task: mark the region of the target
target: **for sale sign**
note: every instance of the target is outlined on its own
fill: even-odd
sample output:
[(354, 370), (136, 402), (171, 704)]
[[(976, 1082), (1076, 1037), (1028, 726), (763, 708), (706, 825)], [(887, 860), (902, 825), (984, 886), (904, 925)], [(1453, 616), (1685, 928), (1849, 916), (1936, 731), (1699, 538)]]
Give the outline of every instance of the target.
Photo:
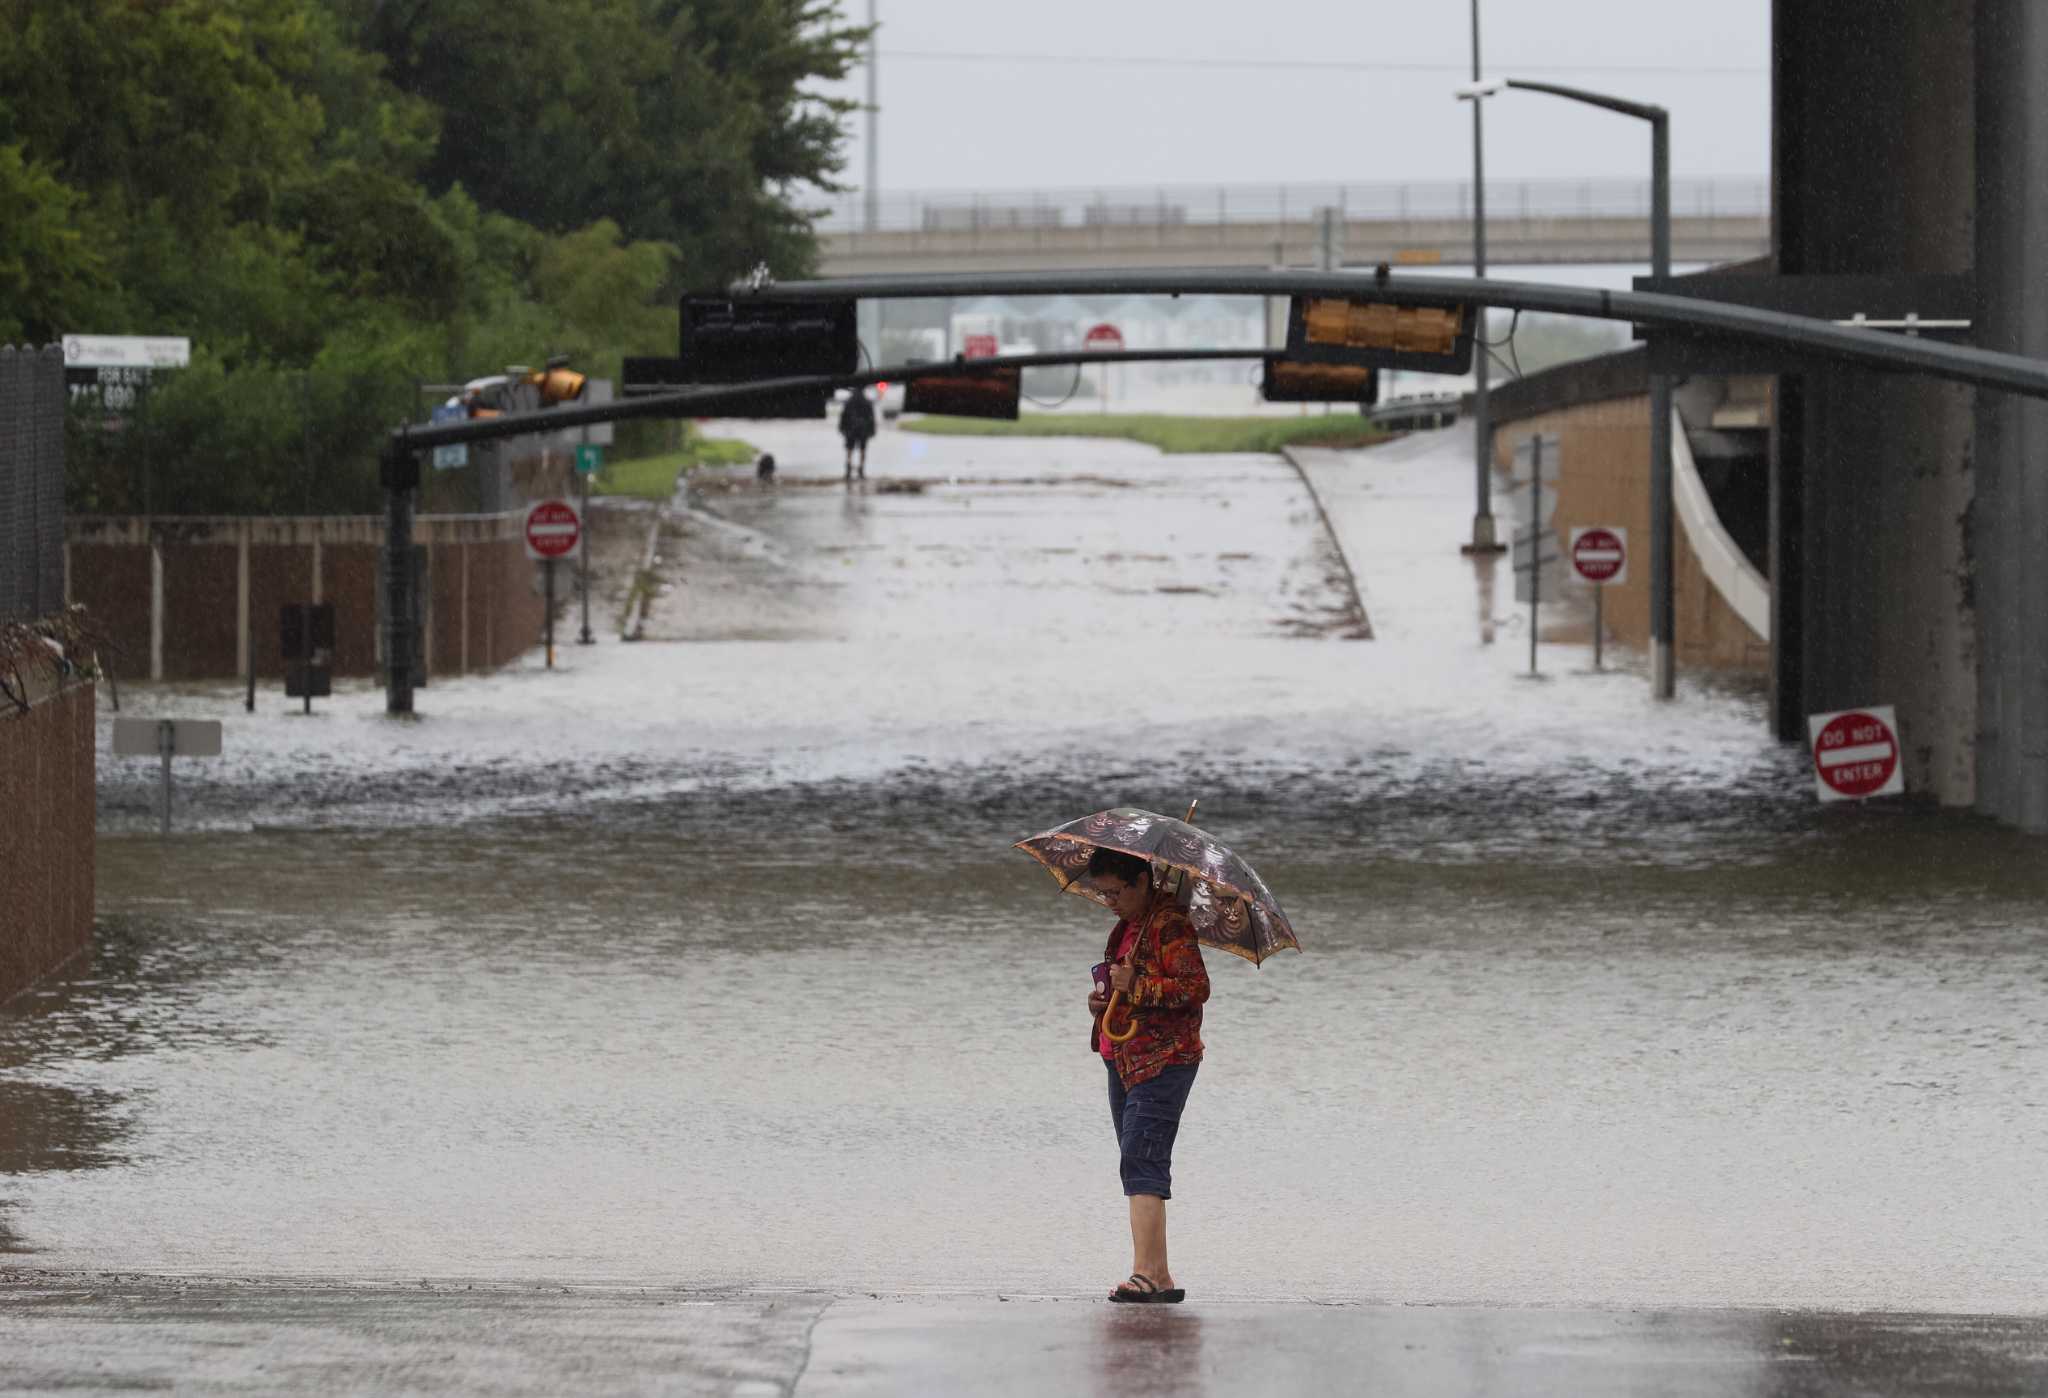
[(1817, 794), (1822, 801), (1853, 800), (1904, 792), (1904, 782), (1899, 760), (1898, 729), (1893, 706), (1876, 707), (1808, 716)]

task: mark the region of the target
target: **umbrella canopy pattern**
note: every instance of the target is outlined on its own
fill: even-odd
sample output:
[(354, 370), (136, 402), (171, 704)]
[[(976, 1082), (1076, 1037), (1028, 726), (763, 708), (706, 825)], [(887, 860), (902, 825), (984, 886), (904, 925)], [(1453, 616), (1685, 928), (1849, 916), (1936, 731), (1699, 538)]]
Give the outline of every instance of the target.
[(1110, 907), (1108, 898), (1084, 877), (1089, 857), (1098, 847), (1132, 854), (1189, 875), (1181, 895), (1198, 941), (1257, 963), (1282, 948), (1300, 949), (1295, 934), (1273, 895), (1250, 865), (1206, 832), (1183, 821), (1128, 806), (1099, 812), (1018, 842), (1016, 846), (1043, 864), (1064, 889)]

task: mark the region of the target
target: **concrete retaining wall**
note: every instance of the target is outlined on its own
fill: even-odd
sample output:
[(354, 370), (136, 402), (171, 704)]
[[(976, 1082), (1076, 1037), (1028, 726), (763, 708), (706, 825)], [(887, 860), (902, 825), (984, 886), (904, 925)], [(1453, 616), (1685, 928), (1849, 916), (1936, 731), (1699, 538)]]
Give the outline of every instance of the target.
[(95, 690), (87, 683), (39, 696), (25, 715), (10, 707), (0, 711), (0, 866), (0, 1002), (4, 1002), (89, 947), (94, 910), (95, 800)]
[[(336, 606), (335, 674), (373, 677), (382, 663), (378, 569), (384, 522), (378, 517), (250, 518), (81, 518), (69, 521), (66, 551), (67, 598), (84, 602), (118, 648), (117, 673), (160, 680), (219, 679), (245, 676), (252, 659), (258, 679), (277, 679), (284, 673), (278, 638), (279, 610), (290, 603), (328, 601)], [(482, 516), (422, 516), (415, 522), (415, 541), (426, 553), (423, 597), (428, 674), (446, 676), (499, 667), (539, 641), (544, 617), (533, 564), (524, 555), (520, 512)]]
[[(1504, 476), (1512, 462), (1515, 442), (1541, 431), (1558, 433), (1561, 461), (1554, 526), (1560, 540), (1568, 541), (1573, 526), (1619, 526), (1628, 529), (1631, 557), (1628, 582), (1608, 587), (1602, 603), (1608, 638), (1644, 650), (1649, 645), (1649, 494), (1650, 412), (1640, 355), (1623, 354), (1535, 376), (1493, 397), (1495, 465)], [(1680, 666), (1765, 673), (1770, 665), (1768, 638), (1749, 627), (1710, 578), (1685, 530), (1677, 528), (1674, 564), (1675, 644)], [(1506, 504), (1497, 495), (1495, 508), (1505, 516)], [(1558, 639), (1570, 639), (1567, 628), (1557, 631)]]

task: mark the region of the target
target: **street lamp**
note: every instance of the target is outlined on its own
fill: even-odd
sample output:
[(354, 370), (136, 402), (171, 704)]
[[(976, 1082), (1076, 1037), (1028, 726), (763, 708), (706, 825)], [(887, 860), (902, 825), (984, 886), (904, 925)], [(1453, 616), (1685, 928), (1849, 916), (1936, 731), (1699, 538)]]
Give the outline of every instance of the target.
[[(1489, 397), (1490, 368), (1486, 344), (1486, 309), (1483, 304), (1476, 309), (1476, 357), (1474, 366), (1475, 511), (1471, 541), (1461, 551), (1471, 555), (1491, 555), (1504, 551), (1497, 539), (1491, 504), (1492, 437)], [(1472, 83), (1457, 90), (1459, 98), (1472, 101), (1473, 127), (1473, 278), (1483, 280), (1486, 272), (1485, 201), (1483, 158), (1483, 99), (1499, 91), (1499, 82), (1482, 79), (1479, 0), (1470, 0)]]
[[(1649, 381), (1651, 423), (1650, 538), (1651, 593), (1650, 616), (1653, 695), (1662, 700), (1675, 695), (1675, 645), (1672, 429), (1671, 384), (1668, 375), (1652, 374)], [(1666, 108), (1563, 85), (1515, 79), (1480, 80), (1475, 70), (1475, 81), (1455, 91), (1461, 100), (1473, 100), (1476, 112), (1479, 102), (1506, 89), (1545, 93), (1649, 121), (1652, 135), (1652, 272), (1659, 279), (1670, 277), (1669, 114)]]

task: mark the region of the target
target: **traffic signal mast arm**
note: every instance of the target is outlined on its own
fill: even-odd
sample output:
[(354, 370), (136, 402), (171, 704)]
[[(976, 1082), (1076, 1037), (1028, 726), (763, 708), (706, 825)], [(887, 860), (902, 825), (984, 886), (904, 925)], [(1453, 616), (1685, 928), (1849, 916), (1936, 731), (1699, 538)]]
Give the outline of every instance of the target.
[(631, 396), (605, 404), (560, 408), (447, 423), (407, 425), (393, 430), (386, 448), (420, 452), (436, 447), (496, 440), (529, 433), (547, 432), (600, 423), (649, 418), (703, 417), (746, 407), (750, 400), (804, 390), (825, 390), (1008, 368), (1052, 367), (1126, 362), (1255, 361), (1285, 357), (1280, 349), (1261, 347), (1234, 349), (1166, 349), (1131, 351), (1082, 351), (967, 358), (878, 367), (851, 374), (791, 376), (739, 384), (720, 384)]
[(1430, 277), (1381, 271), (1375, 274), (1282, 270), (1221, 269), (1171, 270), (1139, 269), (1095, 272), (1033, 272), (888, 276), (733, 286), (732, 299), (902, 299), (919, 297), (1162, 295), (1322, 296), (1431, 307), (1479, 306), (1631, 322), (1641, 326), (1790, 347), (1819, 358), (1887, 370), (1909, 372), (2048, 399), (2048, 361), (1851, 326), (1779, 311), (1654, 292), (1624, 292), (1527, 282)]
[[(2048, 361), (1840, 324), (1778, 311), (1651, 292), (1625, 292), (1524, 282), (1283, 270), (1140, 271), (970, 274), (836, 279), (733, 287), (733, 300), (893, 299), (993, 295), (1211, 294), (1365, 299), (1391, 305), (1446, 308), (1486, 306), (1630, 322), (1638, 325), (1792, 347), (1817, 357), (1884, 370), (1910, 372), (2048, 399)], [(846, 375), (806, 375), (637, 396), (606, 404), (556, 407), (540, 412), (395, 429), (386, 453), (494, 440), (527, 433), (633, 419), (704, 416), (744, 407), (751, 398), (799, 390), (833, 389), (980, 368), (1053, 366), (1100, 363), (1271, 359), (1284, 353), (1275, 347), (1218, 350), (1154, 350), (1054, 353), (888, 366)]]

